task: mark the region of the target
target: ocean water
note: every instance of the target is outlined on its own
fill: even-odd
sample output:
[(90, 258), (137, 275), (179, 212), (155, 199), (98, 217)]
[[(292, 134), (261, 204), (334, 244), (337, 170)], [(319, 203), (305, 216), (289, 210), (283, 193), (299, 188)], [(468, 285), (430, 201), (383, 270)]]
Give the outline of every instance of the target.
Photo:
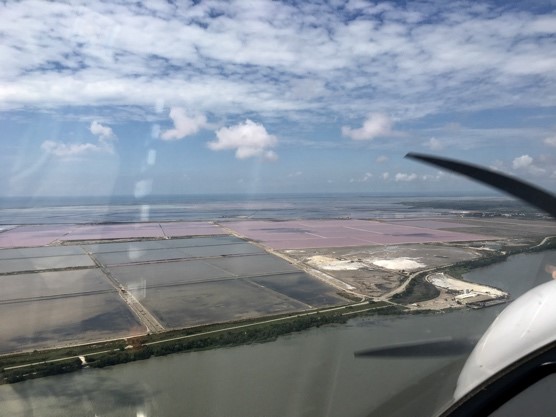
[(25, 198), (21, 197), (0, 199), (0, 225), (47, 224), (76, 224), (165, 221), (248, 219), (331, 219), (352, 218), (356, 219), (379, 218), (404, 218), (438, 216), (453, 213), (452, 209), (447, 208), (433, 209), (425, 207), (412, 207), (410, 203), (434, 200), (452, 200), (456, 202), (465, 199), (492, 199), (492, 197), (473, 197), (392, 195), (352, 194), (286, 194), (268, 195), (199, 195), (177, 196), (152, 196), (139, 200), (132, 197), (95, 197)]

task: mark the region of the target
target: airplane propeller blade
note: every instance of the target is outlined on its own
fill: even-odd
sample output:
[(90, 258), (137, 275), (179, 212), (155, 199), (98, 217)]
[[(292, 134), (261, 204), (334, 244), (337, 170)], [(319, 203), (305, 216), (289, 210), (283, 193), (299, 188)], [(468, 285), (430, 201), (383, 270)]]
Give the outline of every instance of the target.
[(516, 178), (478, 166), (455, 160), (423, 154), (413, 153), (408, 153), (405, 157), (430, 164), (431, 165), (461, 174), (491, 186), (505, 192), (526, 202), (542, 210), (556, 218), (556, 196), (545, 190)]
[[(416, 153), (408, 153), (405, 157), (422, 162), (457, 173), (461, 174), (505, 192), (526, 202), (538, 208), (556, 218), (556, 196), (545, 190), (516, 178), (475, 165), (451, 159)], [(455, 356), (470, 353), (478, 340), (464, 338), (456, 339), (448, 337), (448, 338), (418, 341), (363, 350), (354, 353), (354, 357), (426, 357)]]
[(426, 357), (455, 356), (470, 353), (477, 341), (473, 339), (455, 339), (451, 337), (424, 341), (419, 341), (393, 345), (359, 351), (354, 353), (354, 357)]

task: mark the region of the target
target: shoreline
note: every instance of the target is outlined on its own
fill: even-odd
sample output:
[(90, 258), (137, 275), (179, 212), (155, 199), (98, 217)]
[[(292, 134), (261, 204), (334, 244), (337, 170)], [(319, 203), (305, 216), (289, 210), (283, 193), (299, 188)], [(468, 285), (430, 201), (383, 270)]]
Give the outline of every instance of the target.
[[(236, 346), (254, 343), (263, 343), (275, 340), (279, 336), (329, 324), (342, 324), (355, 317), (373, 315), (394, 315), (403, 314), (405, 307), (386, 302), (365, 301), (341, 306), (324, 308), (302, 313), (268, 317), (237, 322), (209, 325), (160, 333), (113, 340), (108, 343), (99, 343), (29, 352), (9, 354), (0, 356), (0, 385), (20, 382), (52, 375), (67, 373), (89, 368), (97, 368), (146, 359), (152, 356), (163, 356), (173, 353), (205, 350)], [(67, 355), (68, 350), (72, 352), (71, 356)]]
[[(492, 252), (480, 258), (467, 261), (457, 262), (451, 265), (414, 272), (399, 288), (405, 287), (402, 292), (396, 293), (388, 299), (415, 309), (428, 309), (439, 310), (455, 308), (463, 308), (467, 306), (471, 308), (485, 307), (495, 304), (488, 301), (497, 301), (504, 302), (510, 299), (511, 295), (497, 288), (492, 287), (467, 281), (463, 278), (464, 274), (472, 270), (499, 263), (514, 255), (541, 252), (547, 250), (556, 249), (556, 236), (546, 236), (538, 243), (531, 245), (501, 252)], [(450, 279), (436, 281), (442, 285), (437, 286), (427, 277), (438, 274), (446, 274)], [(465, 289), (475, 290), (476, 294), (471, 296), (466, 302)], [(455, 298), (459, 295), (464, 297)]]

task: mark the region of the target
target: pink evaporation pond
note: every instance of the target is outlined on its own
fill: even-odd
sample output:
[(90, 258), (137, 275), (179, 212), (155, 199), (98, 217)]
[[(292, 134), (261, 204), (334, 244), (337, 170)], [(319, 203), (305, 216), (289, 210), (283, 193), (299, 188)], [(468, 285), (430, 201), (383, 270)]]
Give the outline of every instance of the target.
[(198, 222), (175, 222), (170, 223), (162, 223), (161, 226), (165, 235), (169, 237), (188, 236), (195, 236), (216, 235), (227, 234), (218, 226), (210, 223)]
[(67, 236), (62, 239), (68, 241), (79, 240), (119, 239), (126, 238), (160, 238), (164, 237), (162, 229), (158, 223), (136, 223), (132, 224), (97, 225), (79, 226)]
[(429, 220), (400, 220), (396, 221), (392, 221), (392, 223), (405, 225), (408, 226), (436, 229), (464, 228), (471, 227), (481, 227), (480, 225), (472, 224), (460, 223), (443, 221)]
[(157, 238), (184, 236), (199, 236), (228, 234), (218, 226), (210, 223), (196, 222), (178, 222), (174, 223), (142, 223), (98, 225), (51, 225), (29, 226), (19, 226), (0, 232), (0, 248), (30, 247), (51, 245), (57, 241), (70, 241), (116, 239)]
[(469, 241), (493, 239), (493, 237), (476, 234), (439, 230), (432, 228), (384, 222), (357, 220), (304, 220), (302, 221), (285, 221), (281, 222), (263, 221), (243, 221), (226, 223), (226, 226), (249, 238), (263, 243), (275, 249), (331, 248), (336, 247), (377, 245), (388, 245), (408, 243), (442, 242), (457, 241)]
[(50, 244), (55, 241), (60, 240), (76, 226), (73, 225), (50, 225), (46, 226), (18, 226), (0, 233), (0, 248), (28, 247), (37, 246), (44, 246)]

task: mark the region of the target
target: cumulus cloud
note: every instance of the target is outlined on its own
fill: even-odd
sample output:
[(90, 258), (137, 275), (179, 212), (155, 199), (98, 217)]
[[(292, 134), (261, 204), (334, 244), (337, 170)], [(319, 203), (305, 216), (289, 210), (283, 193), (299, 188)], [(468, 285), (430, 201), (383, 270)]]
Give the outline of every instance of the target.
[(352, 177), (349, 181), (350, 183), (359, 182), (367, 182), (371, 179), (372, 179), (374, 175), (370, 172), (366, 172), (363, 176), (357, 179), (353, 178)]
[(556, 136), (553, 136), (545, 138), (544, 143), (549, 146), (556, 147)]
[(512, 165), (513, 169), (523, 169), (529, 167), (533, 162), (533, 158), (528, 155), (523, 155), (519, 157), (517, 157), (512, 161)]
[(394, 178), (395, 181), (398, 182), (410, 182), (416, 180), (418, 177), (416, 173), (406, 174), (408, 173), (397, 173)]
[(60, 157), (68, 157), (82, 155), (93, 152), (104, 152), (106, 151), (103, 146), (98, 145), (90, 143), (77, 144), (73, 143), (67, 144), (59, 141), (45, 140), (41, 145), (41, 149), (50, 154)]
[(269, 160), (273, 160), (277, 159), (277, 154), (271, 149), (277, 145), (278, 140), (275, 136), (268, 133), (263, 125), (247, 119), (245, 122), (228, 127), (223, 127), (216, 131), (217, 140), (208, 143), (208, 147), (212, 150), (216, 151), (225, 150), (235, 150), (235, 156), (239, 159), (244, 159), (252, 157), (261, 157)]
[(103, 141), (107, 140), (116, 139), (116, 138), (111, 128), (102, 124), (95, 120), (91, 123), (90, 128), (91, 133), (99, 137), (99, 140)]
[(436, 175), (430, 174), (422, 174), (420, 178), (424, 181), (439, 181), (443, 176), (444, 178), (444, 173), (440, 171), (437, 171)]
[(389, 136), (392, 132), (392, 121), (388, 116), (382, 113), (371, 113), (365, 120), (362, 127), (360, 128), (353, 129), (347, 126), (342, 126), (342, 135), (353, 140), (371, 140), (380, 136)]
[(41, 145), (41, 149), (47, 153), (59, 157), (66, 158), (85, 155), (91, 153), (114, 153), (113, 141), (117, 140), (117, 137), (109, 126), (104, 125), (96, 120), (94, 120), (89, 127), (90, 132), (97, 137), (98, 143), (67, 143), (60, 141), (46, 140)]
[(490, 169), (494, 171), (505, 171), (506, 169), (505, 164), (502, 160), (496, 159), (498, 160), (493, 161), (489, 166)]
[(543, 164), (546, 166), (550, 164), (550, 161), (544, 161), (542, 160), (536, 161), (530, 156), (525, 154), (519, 157), (517, 157), (512, 161), (512, 165), (513, 169), (518, 171), (522, 173), (528, 174), (534, 176), (539, 176), (547, 174), (546, 168), (542, 166)]
[(443, 149), (444, 148), (444, 144), (440, 141), (434, 137), (431, 137), (428, 141), (423, 144), (426, 147), (433, 151), (438, 151)]
[(179, 140), (196, 133), (207, 125), (207, 120), (205, 116), (201, 114), (190, 116), (184, 108), (178, 107), (172, 107), (168, 116), (172, 119), (175, 128), (166, 130), (160, 134), (160, 138), (167, 141), (174, 140)]

